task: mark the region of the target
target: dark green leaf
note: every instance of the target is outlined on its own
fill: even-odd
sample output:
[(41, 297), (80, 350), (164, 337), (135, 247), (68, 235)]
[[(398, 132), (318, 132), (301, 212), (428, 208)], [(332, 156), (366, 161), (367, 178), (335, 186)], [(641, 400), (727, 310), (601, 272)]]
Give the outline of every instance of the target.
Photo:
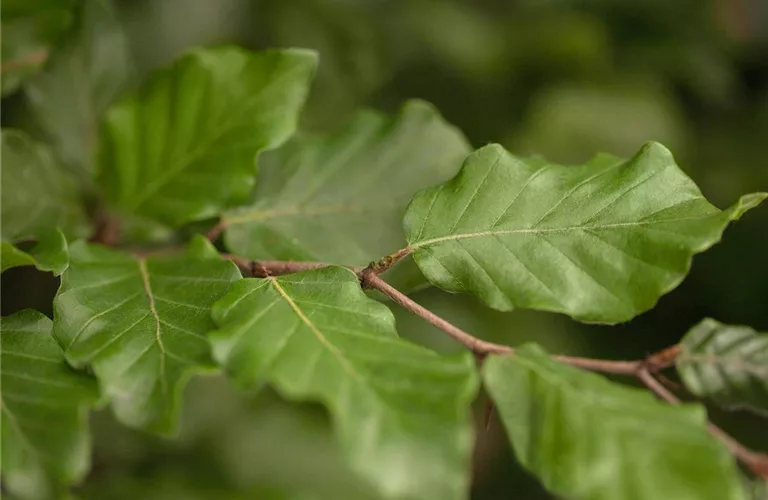
[(768, 412), (768, 334), (757, 332), (750, 327), (725, 325), (712, 319), (705, 319), (689, 331), (680, 343), (681, 351), (677, 359), (677, 369), (687, 388), (697, 396), (711, 398), (719, 403), (729, 406), (743, 407), (763, 413)]
[(216, 216), (225, 208), (245, 200), (254, 186), (256, 174), (255, 158), (260, 151), (276, 147), (293, 134), (316, 64), (316, 53), (304, 50), (274, 50), (252, 53), (232, 46), (214, 49), (196, 49), (166, 68), (157, 72), (137, 91), (109, 108), (101, 131), (98, 161), (98, 179), (114, 209), (155, 219), (171, 225)]
[(69, 484), (81, 480), (90, 465), (90, 440), (87, 430), (87, 408), (97, 400), (98, 394), (95, 380), (73, 370), (66, 364), (62, 351), (51, 334), (52, 322), (38, 311), (25, 310), (2, 319), (2, 392), (1, 396), (2, 414), (2, 472), (5, 485), (9, 490), (41, 498), (51, 494), (50, 488), (56, 488), (56, 484)]
[(245, 387), (267, 382), (292, 399), (323, 401), (331, 412), (342, 447), (351, 466), (388, 498), (463, 498), (469, 485), (468, 468), (472, 445), (472, 434), (468, 409), (476, 391), (477, 381), (471, 356), (443, 357), (397, 338), (393, 316), (385, 306), (365, 296), (354, 273), (342, 267), (330, 267), (277, 278), (240, 280), (214, 308), (213, 315), (221, 329), (211, 334), (215, 358), (236, 381)]
[(174, 429), (180, 390), (192, 373), (214, 368), (206, 333), (215, 326), (210, 318), (210, 307), (240, 275), (232, 262), (222, 260), (206, 240), (199, 238), (192, 243), (185, 254), (142, 258), (82, 242), (74, 243), (70, 249), (70, 266), (62, 277), (62, 284), (54, 303), (55, 335), (64, 346), (66, 359), (77, 366), (91, 365), (118, 418), (125, 424), (167, 433)]
[(655, 400), (649, 392), (616, 384), (599, 375), (576, 369), (553, 361), (538, 346), (526, 345), (510, 357), (492, 357), (486, 361), (483, 372), (486, 386), (495, 403), (518, 460), (540, 480), (547, 489), (569, 498), (588, 500), (655, 500), (664, 499), (687, 500), (742, 500), (742, 489), (734, 459), (724, 447), (707, 433), (705, 411), (699, 406), (689, 405), (674, 407)]
[(131, 75), (132, 65), (129, 57), (127, 41), (115, 13), (112, 0), (84, 0), (78, 10), (78, 25), (76, 30), (63, 46), (57, 50), (45, 70), (25, 84), (25, 91), (39, 124), (53, 145), (53, 149), (63, 163), (83, 170), (91, 176), (93, 147), (96, 141), (97, 121)]
[[(264, 159), (260, 169), (255, 201), (251, 206), (235, 209), (223, 217), (226, 226), (225, 243), (234, 253), (256, 259), (304, 260), (329, 262), (346, 265), (365, 265), (405, 245), (400, 221), (408, 201), (416, 191), (453, 177), (470, 150), (466, 140), (457, 129), (445, 122), (431, 105), (417, 100), (406, 104), (395, 118), (390, 118), (371, 111), (362, 111), (342, 130), (326, 138), (298, 138)], [(419, 274), (414, 268), (399, 270), (403, 279), (408, 274)]]
[(628, 320), (652, 307), (660, 296), (678, 285), (690, 269), (692, 257), (718, 242), (725, 227), (767, 197), (764, 192), (743, 196), (736, 205), (722, 212), (707, 201), (693, 182), (678, 168), (669, 152), (661, 144), (648, 143), (628, 162), (608, 155), (599, 155), (584, 165), (576, 167), (555, 165), (542, 160), (517, 158), (496, 144), (482, 148), (468, 158), (458, 176), (449, 182), (420, 192), (413, 200), (405, 216), (406, 237), (422, 272), (432, 283), (447, 290), (473, 293), (491, 307), (506, 311), (516, 306), (560, 312), (586, 322), (615, 323)]
[[(57, 275), (62, 273), (68, 265), (68, 255), (67, 236), (76, 237), (87, 234), (87, 222), (77, 188), (70, 176), (54, 163), (49, 151), (44, 147), (31, 141), (26, 135), (18, 131), (6, 129), (2, 131), (2, 161), (3, 165), (2, 200), (2, 270), (23, 265), (35, 265), (40, 270), (53, 272)], [(25, 253), (11, 245), (23, 240), (37, 240), (37, 244)]]
[(3, 0), (0, 4), (0, 19), (4, 20), (21, 16), (28, 16), (53, 11), (66, 11), (72, 8), (73, 0)]
[(25, 78), (29, 77), (41, 68), (49, 58), (51, 46), (71, 24), (72, 17), (70, 12), (74, 0), (4, 0), (2, 4), (1, 14), (2, 22), (2, 94), (5, 95), (15, 90)]

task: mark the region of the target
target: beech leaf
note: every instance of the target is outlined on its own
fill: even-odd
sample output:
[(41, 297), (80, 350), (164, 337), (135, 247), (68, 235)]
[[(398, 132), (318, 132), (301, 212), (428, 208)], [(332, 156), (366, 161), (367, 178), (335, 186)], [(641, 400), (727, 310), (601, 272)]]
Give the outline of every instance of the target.
[(431, 351), (399, 339), (395, 330), (394, 317), (388, 308), (365, 295), (355, 274), (344, 268), (333, 266), (276, 278), (240, 280), (214, 307), (213, 316), (220, 329), (211, 334), (214, 356), (232, 378), (246, 388), (268, 382), (289, 399), (319, 400), (329, 408), (343, 450), (350, 465), (387, 498), (453, 499), (464, 498), (469, 486), (468, 470), (472, 447), (472, 431), (469, 408), (476, 391), (477, 383), (472, 356), (442, 357)]
[[(254, 259), (298, 260), (330, 262), (342, 265), (363, 265), (405, 245), (400, 221), (408, 201), (420, 189), (450, 179), (459, 169), (470, 148), (460, 131), (446, 122), (432, 106), (422, 101), (409, 101), (394, 118), (368, 110), (360, 112), (341, 130), (329, 136), (296, 138), (275, 152), (265, 156), (261, 164), (254, 204), (227, 212), (222, 220), (226, 224), (225, 243), (235, 253)], [(420, 275), (417, 269), (392, 270), (400, 274), (400, 281)]]
[(143, 86), (109, 108), (101, 131), (98, 158), (98, 179), (112, 207), (121, 212), (151, 218), (173, 226), (218, 215), (223, 209), (245, 200), (255, 186), (257, 153), (280, 145), (293, 133), (315, 69), (317, 57), (313, 51), (295, 49), (275, 50), (253, 53), (234, 47), (192, 50), (165, 69), (155, 72)]
[(705, 319), (689, 331), (680, 343), (681, 351), (676, 361), (677, 369), (686, 387), (696, 396), (711, 398), (724, 406), (742, 407), (768, 415), (768, 333), (759, 333), (750, 327), (725, 325), (712, 319)]
[[(1, 138), (2, 170), (1, 200), (2, 208), (2, 271), (17, 266), (34, 265), (41, 270), (61, 274), (68, 266), (68, 251), (67, 236), (74, 238), (88, 234), (87, 220), (74, 179), (55, 162), (47, 148), (34, 142), (25, 134), (17, 130), (3, 129)], [(14, 244), (26, 240), (37, 240), (36, 245), (26, 252), (16, 248)]]
[(128, 47), (128, 41), (117, 18), (112, 0), (83, 0), (77, 7), (76, 29), (54, 53), (44, 70), (26, 83), (24, 90), (39, 125), (51, 143), (56, 156), (67, 166), (78, 169), (90, 180), (93, 170), (92, 159), (98, 131), (98, 120), (129, 79), (133, 69)]
[(2, 55), (2, 95), (4, 96), (16, 90), (22, 82), (43, 67), (49, 57), (51, 46), (62, 35), (72, 22), (71, 10), (74, 0), (4, 0), (1, 5), (0, 14), (2, 21), (2, 43), (0, 47)]
[(52, 490), (58, 485), (75, 483), (82, 479), (90, 465), (90, 439), (87, 428), (87, 409), (99, 399), (95, 380), (70, 368), (65, 361), (62, 351), (52, 335), (52, 322), (38, 311), (24, 310), (2, 319), (2, 360), (0, 404), (2, 408), (2, 472), (4, 481), (9, 490), (40, 498), (52, 496)]
[(726, 448), (708, 434), (705, 409), (697, 405), (671, 406), (655, 399), (648, 391), (619, 385), (599, 375), (564, 365), (553, 360), (537, 345), (525, 345), (514, 356), (502, 357), (492, 356), (485, 362), (483, 374), (486, 387), (495, 404), (518, 461), (539, 479), (548, 490), (565, 497), (586, 500), (656, 500), (664, 498), (679, 500), (742, 500), (743, 494), (737, 466)]
[(609, 155), (600, 155), (578, 167), (554, 165), (539, 158), (530, 159), (514, 157), (497, 144), (483, 147), (468, 157), (460, 173), (447, 183), (421, 191), (410, 204), (404, 220), (407, 239), (417, 264), (430, 282), (446, 290), (474, 294), (491, 307), (501, 310), (522, 307), (561, 312), (585, 322), (616, 323), (628, 320), (652, 307), (661, 295), (675, 288), (688, 273), (693, 255), (703, 251), (719, 241), (726, 226), (768, 196), (764, 192), (744, 196), (732, 207), (722, 212), (707, 201), (690, 178), (679, 169), (669, 151), (658, 143), (648, 143), (632, 158), (625, 161)]
[(221, 259), (207, 241), (200, 237), (191, 243), (185, 254), (141, 258), (104, 247), (78, 242), (70, 247), (70, 266), (62, 277), (62, 285), (54, 301), (55, 335), (64, 347), (67, 360), (76, 366), (91, 365), (119, 420), (128, 425), (165, 433), (174, 431), (181, 389), (193, 373), (216, 369), (210, 357), (210, 347), (206, 334), (215, 327), (210, 317), (210, 307), (240, 275), (233, 263)]

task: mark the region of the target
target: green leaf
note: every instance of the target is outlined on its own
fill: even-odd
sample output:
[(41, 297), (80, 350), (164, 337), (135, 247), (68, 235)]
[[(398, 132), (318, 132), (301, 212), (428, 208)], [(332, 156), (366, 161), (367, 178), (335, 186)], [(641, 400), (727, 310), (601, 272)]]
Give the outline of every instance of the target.
[[(299, 137), (263, 160), (260, 170), (255, 202), (250, 206), (236, 209), (224, 215), (226, 246), (235, 253), (255, 259), (301, 260), (329, 262), (344, 265), (365, 265), (405, 245), (400, 221), (409, 200), (418, 190), (453, 177), (470, 150), (467, 141), (456, 128), (446, 123), (432, 106), (420, 101), (411, 101), (393, 118), (371, 111), (360, 112), (341, 131), (326, 137)], [(408, 270), (401, 270), (403, 280)], [(419, 272), (412, 268), (410, 274)]]
[(679, 169), (669, 151), (658, 143), (648, 143), (627, 162), (604, 154), (579, 167), (554, 165), (539, 158), (529, 159), (515, 157), (496, 144), (481, 148), (468, 158), (459, 174), (448, 183), (421, 191), (409, 205), (404, 222), (407, 239), (419, 267), (431, 283), (449, 291), (473, 293), (491, 307), (502, 310), (523, 307), (561, 312), (585, 322), (615, 323), (625, 321), (651, 308), (661, 295), (677, 287), (689, 270), (693, 254), (702, 252), (720, 240), (724, 227), (767, 197), (765, 193), (748, 194), (724, 212), (708, 203), (694, 183)]
[(3, 0), (0, 4), (0, 19), (6, 20), (16, 17), (33, 15), (53, 11), (66, 11), (72, 8), (73, 0)]
[(95, 145), (98, 120), (131, 75), (132, 65), (129, 54), (127, 40), (118, 19), (111, 0), (84, 0), (78, 9), (78, 26), (70, 38), (57, 50), (44, 70), (25, 85), (26, 95), (39, 124), (52, 144), (57, 157), (66, 165), (75, 167), (91, 175), (93, 150)]
[(18, 249), (11, 244), (5, 241), (0, 241), (0, 272), (3, 272), (8, 269), (16, 267), (35, 265), (35, 259), (27, 253)]
[(59, 228), (41, 231), (36, 245), (27, 252), (22, 251), (7, 242), (2, 241), (2, 260), (0, 272), (13, 267), (35, 265), (40, 271), (51, 271), (56, 277), (65, 271), (69, 263), (68, 244), (65, 236)]
[(109, 108), (101, 131), (98, 158), (98, 179), (112, 207), (120, 211), (156, 219), (174, 226), (218, 215), (223, 209), (245, 200), (254, 186), (256, 174), (255, 158), (260, 151), (278, 146), (293, 133), (315, 69), (317, 57), (314, 52), (295, 49), (251, 53), (233, 46), (213, 49), (198, 49), (188, 53), (169, 67), (156, 72), (141, 88)]
[[(72, 178), (54, 162), (48, 149), (31, 141), (28, 136), (18, 131), (6, 129), (2, 131), (1, 143), (3, 168), (2, 197), (2, 263), (0, 267), (3, 271), (10, 268), (25, 265), (34, 265), (42, 271), (51, 271), (57, 276), (68, 267), (68, 251), (67, 236), (74, 238), (88, 234), (87, 219), (82, 206), (77, 187)], [(25, 253), (11, 245), (24, 240), (36, 240), (37, 244)]]
[(676, 363), (678, 371), (686, 387), (695, 395), (712, 399), (723, 405), (741, 407), (763, 413), (768, 413), (768, 333), (759, 333), (750, 327), (725, 325), (712, 319), (705, 319), (689, 331), (680, 343), (681, 350)]
[(3, 0), (0, 17), (2, 18), (2, 72), (2, 96), (6, 95), (17, 89), (24, 79), (32, 75), (42, 67), (48, 59), (50, 47), (71, 24), (72, 17), (70, 12), (74, 0)]
[(485, 363), (483, 374), (486, 387), (496, 406), (518, 460), (552, 492), (566, 497), (587, 500), (656, 500), (664, 498), (679, 500), (734, 500), (743, 498), (737, 466), (728, 451), (707, 433), (705, 412), (700, 406), (690, 405), (674, 407), (655, 400), (649, 392), (616, 384), (599, 375), (569, 367), (551, 360), (537, 345), (526, 345), (509, 357), (490, 357)]
[(2, 361), (0, 402), (2, 409), (2, 472), (5, 485), (9, 490), (30, 496), (47, 497), (57, 484), (70, 484), (80, 481), (90, 466), (90, 439), (87, 429), (87, 408), (96, 402), (98, 395), (95, 380), (73, 370), (66, 364), (62, 351), (51, 334), (52, 322), (38, 311), (24, 310), (2, 319)]
[(55, 335), (64, 346), (66, 359), (75, 366), (91, 365), (119, 420), (128, 425), (166, 433), (174, 430), (181, 388), (193, 373), (214, 369), (206, 333), (215, 327), (210, 317), (210, 307), (240, 275), (232, 262), (222, 260), (210, 245), (200, 237), (192, 243), (185, 254), (142, 258), (78, 241), (70, 247), (70, 266), (62, 277), (62, 285), (54, 301)]
[(214, 356), (230, 376), (243, 386), (254, 386), (267, 381), (290, 399), (319, 400), (329, 408), (342, 447), (350, 465), (389, 498), (463, 498), (469, 485), (468, 470), (473, 441), (468, 407), (476, 392), (477, 381), (471, 356), (441, 357), (430, 351), (397, 338), (393, 316), (386, 306), (368, 298), (361, 289), (356, 275), (342, 267), (328, 267), (278, 278), (240, 280), (214, 307), (213, 316), (220, 329), (211, 334)]

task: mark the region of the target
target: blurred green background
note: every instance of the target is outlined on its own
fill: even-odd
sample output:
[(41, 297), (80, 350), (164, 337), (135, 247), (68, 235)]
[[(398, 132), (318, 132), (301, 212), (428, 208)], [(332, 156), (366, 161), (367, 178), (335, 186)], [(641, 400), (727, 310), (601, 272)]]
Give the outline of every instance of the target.
[[(314, 131), (332, 130), (361, 105), (394, 111), (405, 99), (419, 97), (435, 103), (447, 119), (461, 128), (476, 147), (496, 141), (518, 154), (539, 154), (561, 163), (580, 163), (599, 151), (628, 156), (650, 139), (665, 143), (710, 200), (724, 208), (745, 192), (768, 191), (768, 3), (763, 0), (476, 0), (472, 1), (302, 0), (123, 0), (116, 3), (119, 23), (127, 34), (132, 69), (124, 75), (126, 87), (193, 45), (233, 42), (255, 50), (271, 47), (310, 47), (320, 52), (320, 67), (301, 126)], [(376, 498), (344, 467), (322, 408), (286, 403), (267, 390), (253, 395), (236, 394), (224, 380), (214, 377), (194, 380), (186, 391), (182, 430), (176, 441), (155, 438), (120, 427), (105, 410), (92, 417), (95, 450), (93, 472), (77, 493), (84, 498), (222, 498)], [(661, 299), (657, 308), (624, 325), (609, 327), (581, 325), (561, 316), (523, 311), (492, 313), (471, 299), (426, 289), (413, 298), (480, 337), (513, 345), (535, 340), (554, 352), (616, 358), (637, 358), (677, 341), (688, 328), (707, 316), (768, 331), (768, 207), (761, 207), (728, 230), (722, 243), (696, 258), (689, 278), (678, 288)], [(494, 419), (486, 429), (482, 395), (477, 405), (477, 443), (472, 498), (550, 498), (514, 464), (502, 429)], [(33, 306), (49, 314), (56, 283), (49, 277), (25, 268), (3, 273), (2, 315)], [(768, 451), (767, 421), (739, 412), (713, 409), (713, 419), (748, 444)], [(425, 324), (393, 307), (401, 335), (447, 352), (460, 348)], [(18, 92), (3, 99), (2, 125), (35, 128), (29, 96)], [(110, 58), (110, 29), (91, 35), (105, 38), (103, 57)], [(77, 128), (76, 117), (62, 113), (59, 123)]]

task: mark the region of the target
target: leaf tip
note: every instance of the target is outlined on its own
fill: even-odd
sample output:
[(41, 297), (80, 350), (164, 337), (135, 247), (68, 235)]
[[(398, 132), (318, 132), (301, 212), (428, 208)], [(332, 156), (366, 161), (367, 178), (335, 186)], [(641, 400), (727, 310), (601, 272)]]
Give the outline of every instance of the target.
[(734, 221), (739, 219), (745, 213), (761, 204), (768, 197), (768, 193), (762, 192), (755, 193), (752, 193), (741, 196), (737, 202), (727, 210), (729, 214), (729, 218)]

